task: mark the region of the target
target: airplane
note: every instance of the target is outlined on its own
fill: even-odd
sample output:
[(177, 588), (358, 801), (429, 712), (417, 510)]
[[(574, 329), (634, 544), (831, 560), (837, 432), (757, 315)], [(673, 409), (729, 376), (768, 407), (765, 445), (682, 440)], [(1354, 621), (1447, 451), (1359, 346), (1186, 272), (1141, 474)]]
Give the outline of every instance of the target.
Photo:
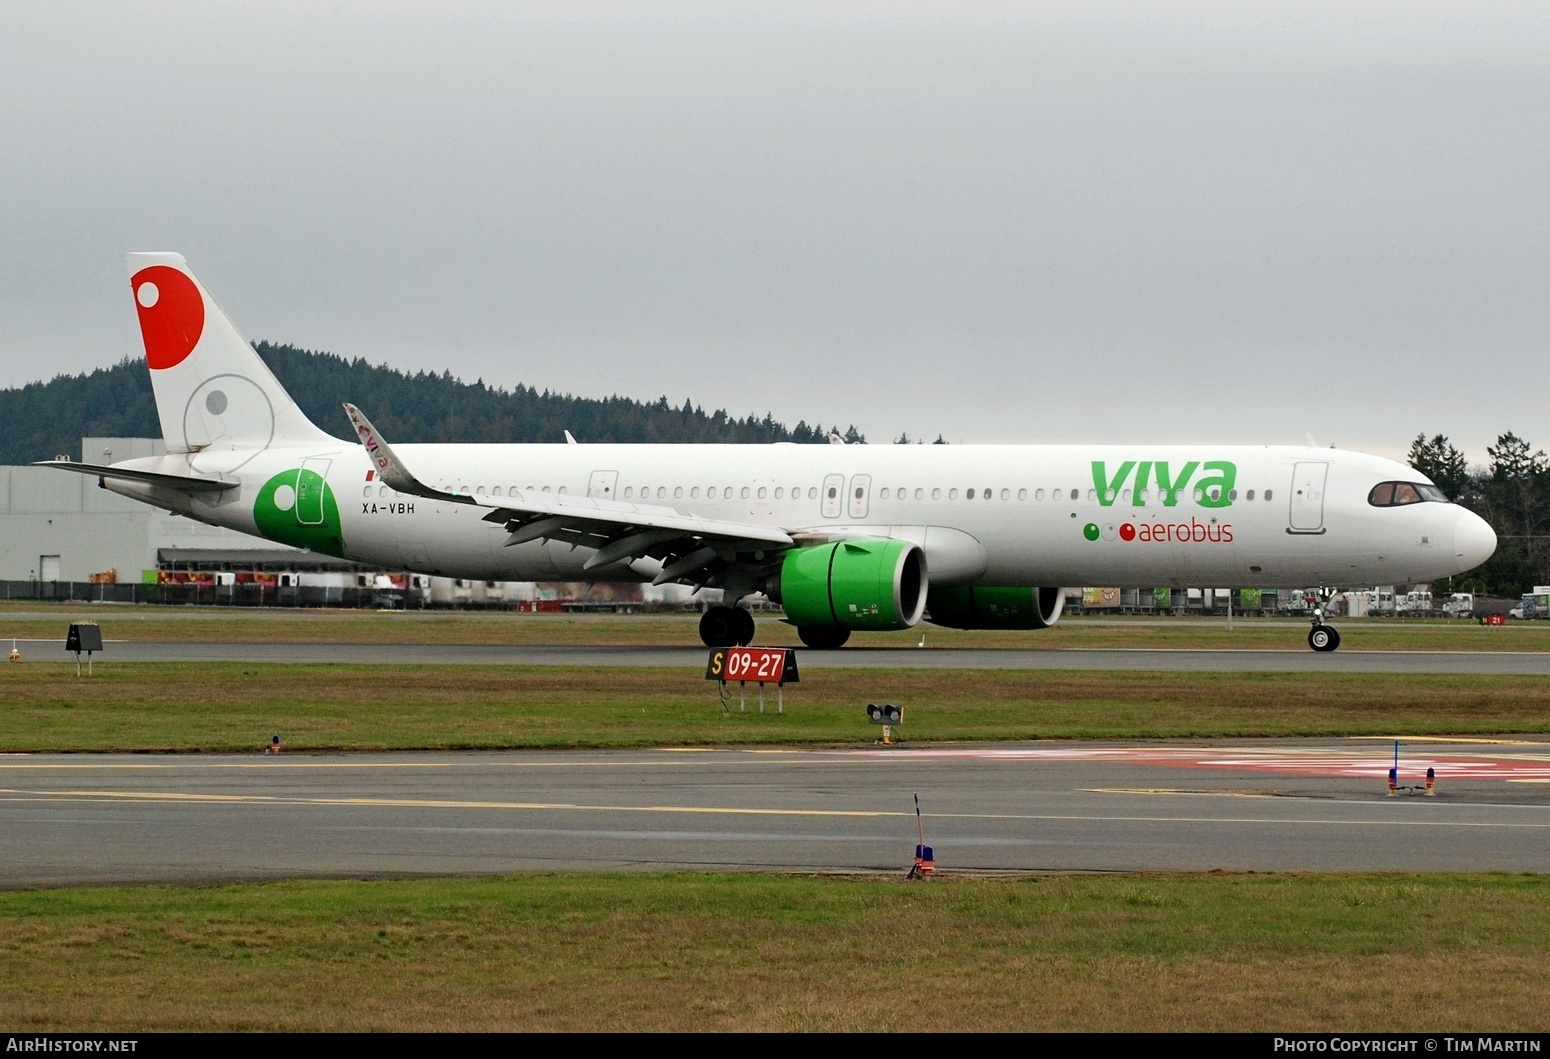
[[(556, 444), (390, 444), (357, 407), (344, 405), (356, 441), (342, 441), (311, 423), (177, 253), (130, 253), (126, 261), (167, 453), (102, 466), (58, 459), (41, 465), (96, 476), (103, 488), (196, 520), (365, 564), (466, 579), (678, 583), (721, 588), (724, 600), (701, 616), (700, 637), (710, 647), (750, 644), (755, 620), (738, 602), (759, 592), (780, 605), (804, 644), (837, 649), (857, 630), (904, 630), (924, 621), (959, 629), (1043, 629), (1059, 621), (1070, 585), (1303, 587), (1427, 581), (1471, 570), (1492, 555), (1497, 541), (1491, 527), (1405, 464), (1356, 452), (1311, 447), (1218, 445), (694, 445)], [(1341, 637), (1317, 609), (1307, 641), (1315, 651), (1334, 651)]]

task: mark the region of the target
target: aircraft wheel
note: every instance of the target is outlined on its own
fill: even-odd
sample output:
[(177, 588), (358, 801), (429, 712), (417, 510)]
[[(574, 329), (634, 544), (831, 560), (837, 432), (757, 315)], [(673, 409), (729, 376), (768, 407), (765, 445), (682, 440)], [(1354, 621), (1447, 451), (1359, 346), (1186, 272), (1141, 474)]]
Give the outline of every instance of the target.
[(1334, 627), (1321, 624), (1313, 628), (1308, 635), (1308, 644), (1315, 652), (1331, 652), (1337, 649), (1340, 643), (1340, 634)]
[(850, 635), (850, 630), (842, 628), (825, 629), (827, 628), (799, 627), (797, 631), (799, 637), (804, 644), (811, 648), (818, 649), (838, 649), (846, 643)]
[(740, 646), (746, 646), (752, 643), (756, 634), (756, 624), (752, 613), (734, 606), (731, 610), (733, 616), (730, 624), (735, 638), (736, 644)]
[(741, 613), (749, 618), (751, 625), (751, 615), (730, 607), (717, 606), (709, 609), (703, 614), (699, 624), (699, 633), (703, 643), (708, 647), (730, 647), (739, 645), (737, 615)]

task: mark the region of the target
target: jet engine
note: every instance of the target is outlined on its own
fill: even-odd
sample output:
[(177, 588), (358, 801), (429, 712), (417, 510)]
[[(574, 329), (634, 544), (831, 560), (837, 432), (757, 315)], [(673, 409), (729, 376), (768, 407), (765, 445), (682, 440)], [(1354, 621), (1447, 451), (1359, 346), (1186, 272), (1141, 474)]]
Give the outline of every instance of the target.
[(1020, 587), (956, 586), (930, 589), (927, 600), (930, 622), (942, 626), (961, 629), (1041, 629), (1054, 625), (1063, 613), (1065, 594), (1059, 587)]
[(896, 630), (912, 627), (921, 620), (926, 604), (928, 585), (925, 554), (920, 547), (907, 541), (859, 539), (842, 541), (794, 549), (784, 554), (778, 578), (778, 601), (782, 604), (789, 622), (804, 630)]

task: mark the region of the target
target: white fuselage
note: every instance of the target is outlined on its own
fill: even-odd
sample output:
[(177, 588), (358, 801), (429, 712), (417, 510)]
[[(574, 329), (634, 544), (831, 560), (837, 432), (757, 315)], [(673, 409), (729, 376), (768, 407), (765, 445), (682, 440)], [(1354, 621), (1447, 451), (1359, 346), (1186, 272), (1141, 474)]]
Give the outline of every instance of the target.
[[(1403, 464), (1359, 453), (1302, 447), (1189, 446), (631, 445), (403, 445), (395, 449), (426, 485), (454, 492), (497, 497), (549, 493), (588, 496), (784, 530), (799, 541), (871, 536), (910, 540), (923, 546), (931, 585), (1295, 587), (1419, 582), (1458, 573), (1485, 561), (1496, 543), (1488, 526), (1471, 512), (1444, 502), (1375, 508), (1367, 499), (1375, 484), (1425, 479)], [(593, 549), (537, 540), (508, 547), (505, 527), (483, 519), (488, 509), (395, 493), (377, 481), (359, 444), (340, 443), (170, 456), (137, 463), (167, 473), (231, 474), (243, 483), (214, 500), (111, 479), (107, 487), (214, 524), (284, 540), (286, 535), (262, 531), (253, 511), (259, 490), (276, 476), (306, 467), (321, 474), (337, 507), (342, 555), (371, 565), (483, 580), (639, 580), (654, 577), (661, 565), (644, 558), (582, 569)]]

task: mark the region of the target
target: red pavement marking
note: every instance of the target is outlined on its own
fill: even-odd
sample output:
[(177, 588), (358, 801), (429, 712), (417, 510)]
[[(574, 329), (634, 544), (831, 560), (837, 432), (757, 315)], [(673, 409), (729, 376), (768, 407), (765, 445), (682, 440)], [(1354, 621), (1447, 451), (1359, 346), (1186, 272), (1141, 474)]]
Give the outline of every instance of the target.
[[(1091, 749), (1073, 748), (936, 748), (924, 749), (834, 751), (841, 755), (860, 756), (908, 753), (912, 758), (982, 760), (1085, 760), (1168, 767), (1340, 777), (1385, 778), (1393, 762), (1392, 753), (1363, 754), (1297, 750), (1293, 748), (1240, 749), (1132, 748)], [(1509, 757), (1411, 757), (1400, 753), (1399, 772), (1401, 782), (1424, 779), (1427, 768), (1434, 768), (1439, 779), (1550, 780), (1550, 761), (1523, 760)]]

